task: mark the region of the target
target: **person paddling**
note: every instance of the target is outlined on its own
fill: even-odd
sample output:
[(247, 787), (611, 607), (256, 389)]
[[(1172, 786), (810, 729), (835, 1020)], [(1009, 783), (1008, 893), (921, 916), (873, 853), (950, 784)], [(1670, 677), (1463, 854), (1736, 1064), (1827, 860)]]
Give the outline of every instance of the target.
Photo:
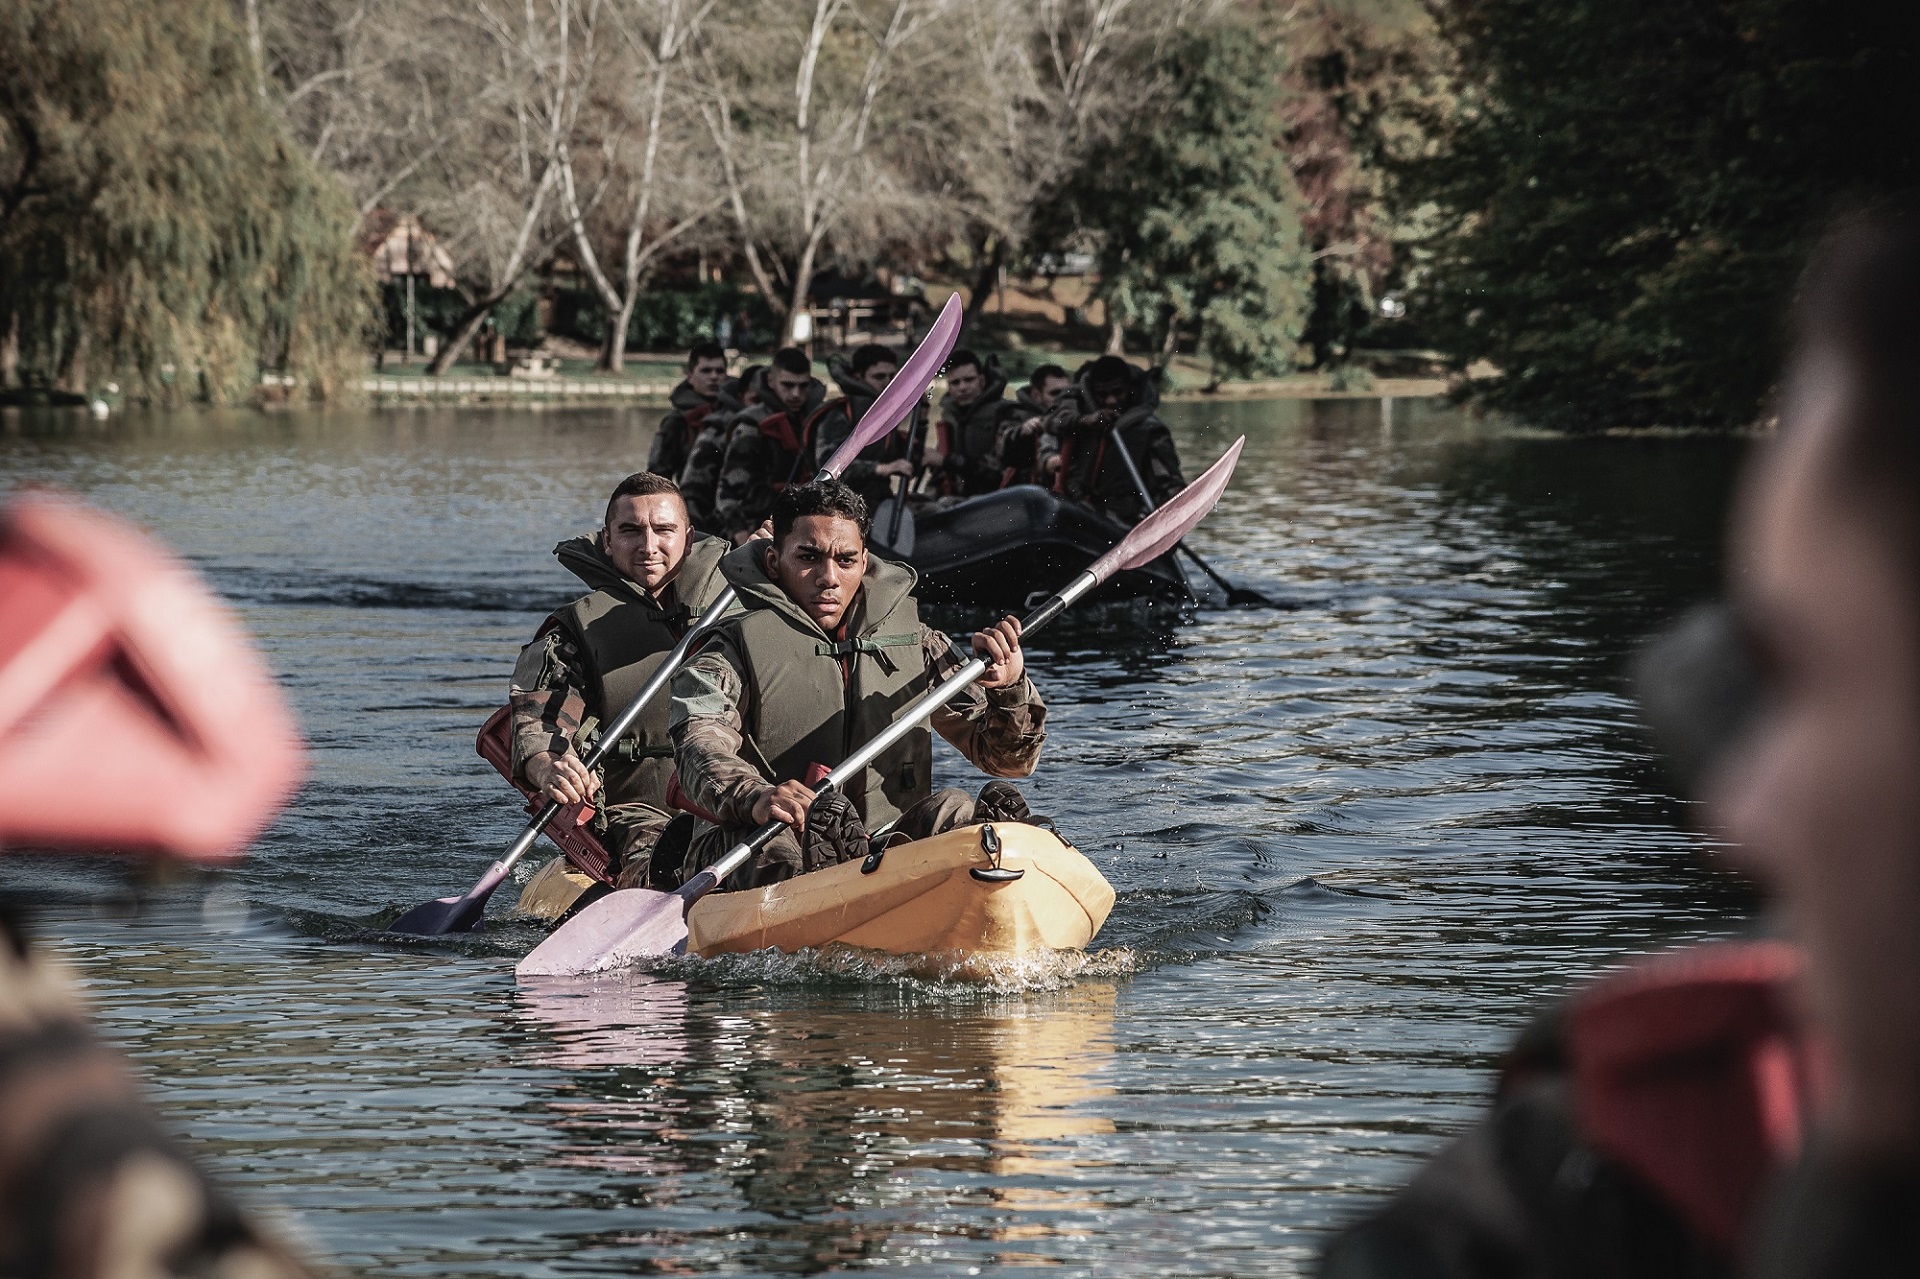
[[(925, 726), (908, 734), (844, 788), (816, 798), (811, 784), (966, 658), (945, 634), (920, 622), (911, 568), (868, 554), (869, 512), (859, 495), (839, 481), (789, 487), (773, 503), (771, 540), (753, 540), (725, 556), (721, 569), (746, 611), (717, 629), (713, 640), (672, 681), (671, 731), (684, 805), (703, 814), (685, 865), (689, 874), (715, 862), (745, 834), (775, 818), (788, 825), (728, 887), (756, 887), (868, 853), (868, 831), (891, 822), (901, 838), (918, 839), (978, 821), (1022, 821), (1029, 815), (1023, 797), (1009, 782), (989, 782), (975, 801), (959, 790), (933, 791), (931, 735)], [(989, 662), (988, 672), (933, 715), (932, 727), (980, 770), (998, 778), (1031, 776), (1044, 740), (1045, 705), (1025, 672), (1018, 619), (1010, 617), (972, 637), (971, 649)]]
[(1186, 486), (1170, 430), (1157, 413), (1160, 397), (1155, 376), (1118, 356), (1106, 355), (1084, 365), (1073, 382), (1052, 404), (1038, 448), (1038, 466), (1043, 480), (1063, 496), (1105, 511), (1131, 526), (1147, 512), (1125, 460), (1113, 446), (1117, 434), (1145, 482), (1154, 505), (1162, 505)]
[(666, 796), (673, 769), (664, 698), (657, 702), (595, 773), (582, 762), (593, 728), (622, 712), (698, 615), (726, 588), (718, 566), (729, 542), (692, 533), (685, 503), (672, 479), (644, 472), (622, 479), (609, 500), (602, 529), (557, 545), (555, 554), (591, 591), (548, 617), (521, 654), (510, 689), (514, 777), (549, 799), (573, 805), (602, 795), (592, 829), (613, 859), (609, 868), (620, 887), (646, 882), (652, 850), (672, 817)]

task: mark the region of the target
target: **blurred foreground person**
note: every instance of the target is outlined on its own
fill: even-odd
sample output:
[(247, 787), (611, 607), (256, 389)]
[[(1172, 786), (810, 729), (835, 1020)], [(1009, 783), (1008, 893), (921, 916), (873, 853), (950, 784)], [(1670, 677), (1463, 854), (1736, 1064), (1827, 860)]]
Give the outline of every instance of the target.
[(1435, 1159), (1385, 1210), (1335, 1240), (1323, 1276), (1571, 1276), (1746, 1275), (1782, 1279), (1920, 1274), (1920, 394), (1920, 221), (1911, 208), (1845, 224), (1817, 256), (1802, 300), (1777, 437), (1749, 472), (1732, 527), (1731, 609), (1696, 617), (1642, 660), (1642, 698), (1746, 870), (1773, 892), (1788, 942), (1710, 945), (1658, 958), (1585, 989), (1530, 1028), (1505, 1064), (1490, 1118)]
[[(218, 864), (235, 859), (285, 802), (302, 772), (302, 749), (282, 697), (238, 627), (189, 572), (127, 526), (75, 504), (41, 494), (13, 498), (0, 517), (0, 770), (0, 847), (133, 851), (168, 859)], [(182, 1276), (300, 1277), (306, 1269), (242, 1213), (177, 1146), (143, 1102), (133, 1072), (92, 1030), (71, 978), (57, 958), (33, 945), (17, 917), (0, 915), (0, 1275), (89, 1279)]]

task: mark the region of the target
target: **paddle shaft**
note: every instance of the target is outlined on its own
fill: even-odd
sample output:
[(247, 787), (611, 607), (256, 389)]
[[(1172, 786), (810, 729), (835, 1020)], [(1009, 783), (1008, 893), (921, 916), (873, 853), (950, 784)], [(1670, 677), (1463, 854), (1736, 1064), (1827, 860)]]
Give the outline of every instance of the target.
[[(1109, 431), (1109, 437), (1123, 461), (1147, 513), (1150, 514), (1157, 509), (1143, 476), (1120, 434), (1118, 424)], [(1183, 552), (1217, 584), (1231, 595), (1241, 590), (1213, 568), (1182, 540), (1175, 548)]]
[[(845, 783), (951, 698), (978, 679), (987, 670), (987, 662), (976, 656), (910, 705), (888, 727), (847, 758), (814, 787), (816, 796)], [(708, 868), (702, 870), (676, 891), (689, 905), (707, 894), (787, 828), (785, 822), (770, 820)], [(1022, 639), (1040, 629), (1098, 584), (1100, 579), (1086, 570), (1022, 620)]]
[[(887, 535), (884, 540), (890, 548), (895, 544), (907, 499), (914, 477), (910, 468), (907, 473), (900, 477), (900, 489), (893, 499)], [(916, 406), (916, 415), (910, 428), (905, 452), (905, 456), (911, 466), (916, 442), (920, 439), (924, 423), (918, 415), (918, 406)]]
[[(717, 623), (735, 601), (735, 591), (730, 586), (722, 591), (679, 640), (650, 679), (615, 719), (606, 725), (594, 746), (581, 761), (589, 771), (595, 769), (616, 746), (678, 669), (694, 643)], [(498, 865), (509, 871), (531, 848), (541, 832), (564, 806), (560, 801), (550, 799), (521, 833)]]

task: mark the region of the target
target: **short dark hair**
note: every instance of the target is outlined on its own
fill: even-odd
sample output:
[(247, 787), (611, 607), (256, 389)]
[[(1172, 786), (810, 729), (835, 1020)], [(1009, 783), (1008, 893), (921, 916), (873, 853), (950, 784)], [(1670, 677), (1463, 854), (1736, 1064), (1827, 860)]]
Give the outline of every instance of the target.
[(902, 361), (895, 350), (884, 345), (871, 343), (860, 346), (851, 354), (850, 365), (853, 373), (857, 376), (863, 375), (876, 364), (889, 363), (898, 366)]
[(837, 479), (790, 486), (776, 496), (772, 507), (773, 539), (776, 546), (782, 543), (798, 519), (811, 516), (828, 516), (848, 519), (857, 525), (864, 543), (870, 531), (870, 514), (866, 503), (856, 491)]
[(1069, 374), (1062, 366), (1055, 364), (1042, 364), (1034, 369), (1029, 376), (1028, 384), (1035, 388), (1042, 387), (1048, 380), (1057, 379), (1069, 379)]
[(690, 371), (702, 360), (719, 360), (724, 363), (727, 358), (725, 350), (715, 342), (701, 342), (693, 345), (689, 350), (685, 367)]
[(1115, 355), (1104, 355), (1087, 365), (1084, 380), (1087, 385), (1131, 385), (1137, 370), (1122, 357)]
[(610, 523), (615, 503), (622, 497), (670, 494), (679, 499), (684, 509), (685, 500), (677, 484), (672, 478), (651, 472), (644, 471), (627, 476), (617, 485), (609, 497), (603, 523)]
[(810, 375), (812, 371), (812, 361), (805, 351), (795, 345), (780, 348), (774, 352), (771, 361), (773, 368), (793, 374)]
[(947, 370), (949, 374), (961, 368), (971, 366), (984, 372), (985, 368), (979, 356), (969, 348), (958, 348), (951, 353), (947, 365)]

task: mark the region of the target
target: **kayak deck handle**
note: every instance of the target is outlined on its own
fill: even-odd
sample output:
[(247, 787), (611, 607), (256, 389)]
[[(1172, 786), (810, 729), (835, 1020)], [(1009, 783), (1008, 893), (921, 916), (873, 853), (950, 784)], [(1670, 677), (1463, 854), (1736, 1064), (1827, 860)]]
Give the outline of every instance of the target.
[(996, 831), (990, 823), (981, 827), (980, 841), (982, 849), (990, 858), (992, 866), (969, 868), (971, 877), (980, 882), (992, 884), (1012, 882), (1023, 877), (1025, 870), (1004, 868), (1000, 863), (1001, 844)]

